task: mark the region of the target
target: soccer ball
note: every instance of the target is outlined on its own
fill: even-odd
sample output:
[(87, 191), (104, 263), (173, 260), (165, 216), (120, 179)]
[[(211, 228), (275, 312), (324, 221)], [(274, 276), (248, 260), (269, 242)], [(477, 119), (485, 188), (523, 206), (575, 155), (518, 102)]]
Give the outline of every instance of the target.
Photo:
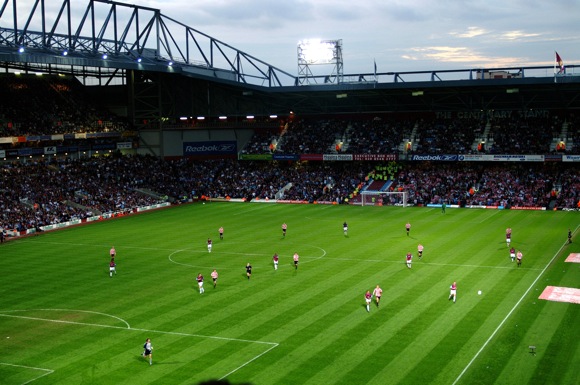
[(203, 205), (205, 205), (205, 202), (203, 202)]
[(480, 295), (482, 294), (482, 292), (480, 289), (477, 294)]

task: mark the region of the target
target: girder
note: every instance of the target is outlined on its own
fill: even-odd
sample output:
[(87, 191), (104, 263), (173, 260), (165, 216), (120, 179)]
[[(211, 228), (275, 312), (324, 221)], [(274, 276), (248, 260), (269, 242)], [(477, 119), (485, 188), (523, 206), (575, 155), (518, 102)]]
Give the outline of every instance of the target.
[[(8, 61), (14, 58), (14, 52), (21, 50), (18, 61), (33, 62), (40, 55), (44, 55), (43, 61), (48, 61), (47, 56), (60, 57), (59, 62), (70, 60), (73, 65), (73, 57), (85, 61), (84, 65), (108, 66), (112, 63), (121, 63), (124, 68), (174, 73), (183, 72), (191, 74), (198, 72), (214, 78), (269, 87), (295, 83), (294, 76), (230, 45), (162, 14), (158, 9), (104, 0), (88, 0), (83, 12), (71, 12), (72, 8), (81, 5), (81, 1), (62, 0), (59, 6), (49, 13), (44, 0), (35, 0), (30, 9), (26, 9), (16, 0), (3, 0), (0, 7), (0, 56)], [(21, 14), (26, 14), (24, 25), (20, 26)], [(51, 6), (55, 5), (55, 0), (50, 0)], [(82, 14), (80, 18), (72, 16)]]

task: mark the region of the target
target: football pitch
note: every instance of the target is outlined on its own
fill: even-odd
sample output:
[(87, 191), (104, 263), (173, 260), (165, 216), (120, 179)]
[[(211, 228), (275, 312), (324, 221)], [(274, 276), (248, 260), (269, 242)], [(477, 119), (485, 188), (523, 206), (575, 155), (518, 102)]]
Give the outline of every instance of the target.
[[(210, 203), (186, 205), (27, 237), (0, 245), (2, 268), (0, 284), (0, 384), (196, 384), (211, 380), (253, 385), (404, 384), (472, 385), (477, 384), (580, 384), (580, 307), (572, 289), (580, 289), (580, 263), (564, 261), (572, 254), (580, 253), (578, 212), (485, 210), (420, 208), (234, 203)], [(521, 268), (510, 259), (504, 231), (510, 226), (513, 232), (512, 245), (524, 253)], [(374, 299), (367, 313), (364, 294), (378, 284), (384, 289), (379, 307)], [(538, 299), (547, 287), (569, 288), (557, 301)], [(109, 248), (117, 249), (117, 275), (109, 276)], [(145, 338), (152, 338), (153, 365), (142, 356)], [(205, 293), (200, 294), (195, 278), (200, 272), (205, 278)], [(457, 302), (448, 300), (451, 283), (457, 282)], [(210, 275), (214, 268), (220, 274), (214, 289)], [(405, 265), (405, 254), (413, 253), (412, 269)], [(279, 268), (273, 269), (272, 254), (280, 255)], [(568, 228), (574, 232), (574, 243), (567, 244)], [(423, 258), (416, 256), (419, 242), (424, 246)], [(292, 257), (296, 252), (301, 256), (296, 270)], [(253, 266), (251, 278), (246, 277), (246, 263)], [(282, 236), (281, 224), (288, 224), (287, 236)], [(208, 253), (207, 238), (213, 239), (213, 250)], [(218, 227), (224, 227), (224, 240), (219, 239)], [(407, 221), (412, 225), (409, 236), (404, 229)], [(342, 232), (345, 220), (349, 226), (347, 236)]]

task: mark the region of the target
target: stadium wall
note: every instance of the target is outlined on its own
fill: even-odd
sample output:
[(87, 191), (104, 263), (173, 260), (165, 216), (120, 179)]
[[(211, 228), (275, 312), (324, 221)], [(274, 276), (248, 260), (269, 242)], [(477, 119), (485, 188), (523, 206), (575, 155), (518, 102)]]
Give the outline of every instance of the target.
[(232, 142), (236, 142), (236, 152), (242, 149), (251, 138), (253, 134), (253, 130), (249, 129), (197, 129), (193, 130), (140, 130), (140, 141), (141, 143), (137, 152), (143, 155), (148, 154), (163, 157), (180, 157), (184, 156), (184, 145), (187, 143)]

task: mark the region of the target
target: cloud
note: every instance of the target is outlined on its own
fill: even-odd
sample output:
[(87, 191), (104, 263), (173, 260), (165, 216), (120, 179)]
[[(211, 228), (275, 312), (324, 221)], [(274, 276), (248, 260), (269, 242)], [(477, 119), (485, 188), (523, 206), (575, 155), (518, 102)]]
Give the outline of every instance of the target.
[(540, 33), (528, 33), (521, 31), (508, 31), (499, 35), (498, 38), (505, 40), (521, 40), (529, 38), (533, 38), (538, 37), (543, 35)]
[(468, 27), (467, 31), (463, 32), (451, 32), (450, 35), (455, 37), (462, 38), (469, 38), (478, 37), (482, 35), (488, 34), (489, 32), (483, 28), (477, 27)]

